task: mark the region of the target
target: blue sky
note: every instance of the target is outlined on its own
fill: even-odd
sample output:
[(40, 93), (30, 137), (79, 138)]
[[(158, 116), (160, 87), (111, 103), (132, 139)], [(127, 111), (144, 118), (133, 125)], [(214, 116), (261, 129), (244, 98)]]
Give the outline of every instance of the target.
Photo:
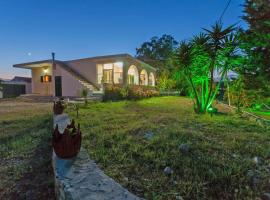
[[(134, 56), (136, 47), (140, 46), (140, 44), (154, 36), (160, 36), (163, 34), (170, 34), (178, 40), (187, 39), (193, 35), (201, 31), (201, 28), (207, 28), (218, 19), (227, 3), (227, 0), (109, 0), (1, 0), (0, 6), (0, 78), (11, 78), (16, 75), (25, 76), (30, 76), (30, 70), (16, 69), (12, 67), (13, 64), (50, 58), (51, 52), (56, 52), (56, 59), (65, 60), (109, 54), (128, 53)], [(224, 25), (228, 25), (239, 21), (242, 14), (242, 8), (243, 0), (232, 0), (230, 5), (224, 16)], [(239, 24), (244, 27), (246, 26), (242, 20)]]

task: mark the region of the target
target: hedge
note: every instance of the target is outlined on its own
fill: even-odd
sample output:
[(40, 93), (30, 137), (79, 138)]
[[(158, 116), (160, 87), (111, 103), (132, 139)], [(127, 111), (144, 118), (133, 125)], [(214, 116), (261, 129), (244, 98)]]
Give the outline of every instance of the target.
[(104, 93), (103, 100), (106, 101), (128, 100), (135, 100), (152, 97), (157, 96), (159, 96), (159, 92), (157, 88), (152, 86), (132, 85), (125, 86), (116, 84), (104, 84)]

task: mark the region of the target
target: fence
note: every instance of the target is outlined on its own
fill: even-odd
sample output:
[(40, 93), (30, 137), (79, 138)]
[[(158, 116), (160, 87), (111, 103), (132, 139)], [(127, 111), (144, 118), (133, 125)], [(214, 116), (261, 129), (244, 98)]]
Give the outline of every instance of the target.
[(2, 91), (3, 95), (3, 98), (8, 98), (20, 96), (21, 94), (25, 94), (26, 92), (26, 90), (25, 85), (15, 84), (3, 84), (2, 87), (3, 87)]

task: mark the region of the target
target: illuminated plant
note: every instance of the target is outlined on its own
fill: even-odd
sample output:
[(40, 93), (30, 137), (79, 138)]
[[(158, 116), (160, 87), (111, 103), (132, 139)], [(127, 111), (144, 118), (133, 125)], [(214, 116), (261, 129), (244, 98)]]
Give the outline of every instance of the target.
[[(224, 81), (228, 71), (238, 66), (240, 62), (240, 57), (237, 50), (237, 36), (234, 30), (234, 26), (230, 26), (224, 29), (222, 27), (222, 23), (218, 22), (214, 25), (213, 25), (211, 30), (204, 29), (205, 32), (193, 37), (190, 41), (184, 41), (180, 43), (177, 54), (178, 68), (182, 75), (186, 77), (192, 92), (192, 96), (194, 100), (194, 109), (196, 113), (205, 113), (211, 106), (219, 90), (222, 81)], [(215, 72), (218, 76), (218, 80), (214, 80), (214, 76)]]

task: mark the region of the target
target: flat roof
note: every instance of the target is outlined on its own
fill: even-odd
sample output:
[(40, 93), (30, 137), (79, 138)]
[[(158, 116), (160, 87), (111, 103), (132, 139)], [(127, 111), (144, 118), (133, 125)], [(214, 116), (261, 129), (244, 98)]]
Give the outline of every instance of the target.
[[(56, 60), (54, 61), (57, 63), (62, 63), (74, 61), (87, 60), (98, 60), (114, 58), (128, 58), (134, 60), (142, 65), (147, 68), (149, 68), (155, 71), (156, 71), (156, 69), (150, 65), (128, 54), (114, 54), (116, 55), (111, 55), (99, 56), (84, 58), (69, 60), (64, 61)], [(47, 65), (45, 64), (50, 64), (52, 63), (52, 59), (47, 59), (49, 60), (43, 60), (30, 62), (24, 63), (14, 64), (13, 67), (19, 68), (23, 68), (30, 69), (34, 67), (41, 67), (38, 65), (42, 64)]]

